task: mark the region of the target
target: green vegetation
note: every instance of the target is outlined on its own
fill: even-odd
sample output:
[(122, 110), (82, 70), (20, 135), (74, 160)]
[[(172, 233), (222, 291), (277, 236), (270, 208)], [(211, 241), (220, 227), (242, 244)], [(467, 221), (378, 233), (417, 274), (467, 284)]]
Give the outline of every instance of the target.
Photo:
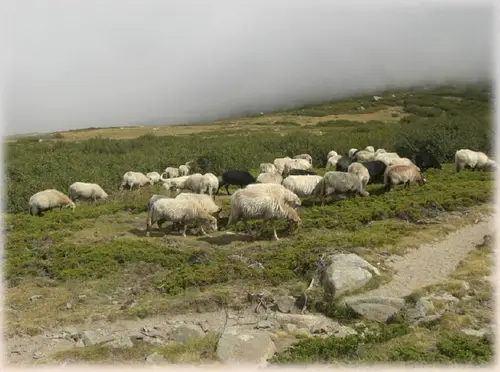
[[(99, 312), (111, 319), (122, 317), (145, 317), (167, 312), (211, 307), (210, 303), (228, 302), (233, 307), (242, 307), (246, 294), (263, 288), (299, 294), (307, 285), (321, 254), (335, 252), (361, 253), (367, 259), (381, 261), (390, 253), (403, 254), (407, 246), (397, 244), (402, 238), (427, 232), (431, 227), (418, 223), (446, 211), (460, 211), (492, 201), (494, 174), (466, 171), (456, 174), (452, 164), (426, 172), (427, 184), (383, 193), (380, 185), (369, 185), (370, 197), (346, 199), (321, 206), (315, 199), (304, 199), (299, 212), (304, 226), (294, 235), (288, 235), (284, 221), (276, 224), (280, 242), (271, 241), (272, 230), (266, 226), (260, 240), (217, 232), (211, 237), (182, 237), (169, 231), (166, 236), (155, 231), (149, 239), (144, 236), (146, 204), (151, 194), (164, 192), (159, 186), (145, 187), (137, 191), (118, 191), (122, 176), (127, 171), (158, 171), (193, 160), (197, 171), (221, 174), (224, 169), (247, 168), (255, 175), (259, 164), (280, 157), (309, 152), (317, 172), (324, 174), (327, 153), (333, 149), (344, 154), (352, 147), (362, 148), (371, 145), (411, 155), (417, 148), (434, 150), (440, 159), (449, 163), (458, 148), (472, 148), (491, 154), (491, 99), (483, 90), (469, 87), (447, 88), (431, 91), (387, 92), (376, 102), (369, 96), (277, 114), (279, 131), (273, 125), (263, 124), (256, 130), (244, 132), (223, 127), (212, 132), (175, 136), (146, 135), (130, 140), (99, 138), (75, 142), (57, 140), (39, 142), (28, 139), (7, 144), (5, 235), (5, 272), (8, 288), (7, 303), (23, 311), (9, 321), (9, 328), (37, 333), (42, 328), (65, 324), (90, 316), (92, 306), (99, 306)], [(79, 204), (74, 212), (67, 210), (47, 212), (44, 217), (32, 217), (27, 212), (28, 198), (36, 192), (48, 188), (56, 188), (64, 192), (74, 181), (97, 182), (110, 194), (109, 200), (95, 205)], [(467, 338), (444, 332), (435, 340), (433, 352), (427, 352), (409, 339), (407, 347), (390, 349), (384, 360), (457, 360), (479, 361), (486, 358), (489, 344), (480, 340), (474, 347)], [(80, 302), (69, 314), (38, 304), (26, 306), (26, 296), (33, 288), (46, 290), (46, 296), (59, 306), (85, 292), (102, 296), (133, 286), (138, 292), (135, 308), (112, 309), (107, 305)], [(297, 348), (278, 357), (278, 362), (332, 361), (357, 355), (359, 339), (341, 341), (332, 339), (303, 341)], [(356, 114), (361, 104), (367, 113), (397, 106), (412, 114), (394, 122), (324, 119), (313, 125), (302, 122), (305, 115), (320, 117), (338, 114)], [(198, 360), (213, 352), (208, 337), (205, 346), (184, 346), (162, 352), (173, 360)], [(383, 339), (365, 339), (367, 360), (376, 356), (370, 353), (371, 345), (388, 343), (397, 338), (413, 337), (406, 326), (392, 325), (380, 330)], [(82, 360), (102, 360), (128, 358), (121, 350), (97, 346), (79, 351)], [(319, 296), (312, 300), (313, 309), (340, 316), (340, 311)], [(222, 192), (216, 201), (222, 204), (225, 216), (219, 220), (220, 231), (225, 229), (230, 200)], [(131, 360), (153, 351), (137, 348), (139, 354), (130, 354)], [(250, 268), (248, 262), (261, 262), (265, 268)], [(450, 339), (464, 346), (450, 349)], [(436, 233), (446, 231), (446, 227), (437, 227)], [(192, 348), (205, 351), (201, 354), (193, 353)], [(418, 334), (425, 339), (428, 335), (423, 330)]]

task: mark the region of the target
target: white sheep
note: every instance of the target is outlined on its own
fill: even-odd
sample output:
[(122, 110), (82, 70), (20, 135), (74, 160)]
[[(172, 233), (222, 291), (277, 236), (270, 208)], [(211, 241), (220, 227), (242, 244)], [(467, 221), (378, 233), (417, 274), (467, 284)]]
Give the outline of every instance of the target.
[(219, 179), (212, 173), (205, 173), (202, 178), (200, 187), (201, 193), (203, 195), (206, 191), (212, 198), (212, 195), (215, 199), (215, 192), (218, 190), (219, 186)]
[(284, 165), (282, 174), (284, 175), (282, 176), (287, 176), (291, 169), (298, 169), (307, 170), (312, 168), (312, 165), (307, 160), (303, 159), (289, 159)]
[(276, 158), (273, 163), (273, 164), (276, 168), (276, 172), (280, 174), (280, 175), (283, 174), (284, 167), (285, 163), (292, 159), (291, 158), (287, 156), (288, 157), (280, 158)]
[(278, 194), (271, 193), (261, 190), (252, 189), (248, 188), (236, 190), (231, 197), (231, 213), (228, 222), (227, 227), (237, 223), (240, 219), (243, 221), (247, 232), (250, 233), (247, 220), (264, 220), (260, 232), (263, 228), (266, 222), (270, 220), (273, 231), (274, 240), (279, 240), (276, 231), (275, 224), (275, 220), (280, 219), (285, 219), (289, 221), (289, 226), (290, 230), (295, 230), (301, 225), (301, 220), (296, 211), (285, 203)]
[(308, 161), (311, 165), (312, 168), (312, 156), (308, 154), (300, 154), (295, 156), (294, 155), (294, 159), (303, 159)]
[[(216, 204), (212, 199), (210, 195), (203, 194), (189, 193), (181, 193), (175, 197), (176, 199), (193, 200), (199, 203), (201, 207), (211, 215), (217, 218), (222, 210), (222, 207)], [(206, 234), (202, 226), (199, 227), (204, 236)]]
[(69, 186), (68, 191), (68, 195), (71, 200), (75, 202), (79, 199), (83, 199), (88, 200), (90, 199), (95, 202), (98, 199), (106, 200), (108, 198), (108, 194), (103, 190), (101, 186), (95, 183), (75, 182)]
[(166, 175), (165, 179), (166, 178), (175, 178), (180, 176), (180, 173), (179, 168), (173, 167), (167, 167), (162, 174), (162, 178), (164, 178), (163, 176)]
[(387, 166), (400, 165), (416, 165), (408, 158), (392, 157), (394, 158), (383, 158), (383, 160), (382, 160)]
[(395, 165), (387, 168), (384, 173), (384, 183), (387, 190), (391, 190), (392, 186), (404, 183), (404, 188), (409, 187), (411, 182), (415, 182), (421, 186), (426, 183), (426, 179), (422, 176), (418, 167), (414, 165)]
[(369, 193), (364, 188), (359, 178), (356, 174), (336, 171), (330, 171), (325, 174), (320, 184), (320, 197), (323, 206), (325, 198), (336, 195), (358, 194), (363, 197), (369, 196)]
[(460, 172), (461, 169), (465, 169), (469, 168), (473, 170), (477, 169), (481, 170), (488, 164), (487, 168), (492, 168), (493, 163), (488, 163), (489, 158), (485, 153), (471, 150), (469, 149), (461, 149), (456, 151), (455, 158), (456, 172)]
[(336, 156), (339, 154), (336, 151), (332, 150), (327, 154), (327, 160), (331, 158), (332, 156)]
[(283, 178), (279, 173), (273, 172), (265, 172), (259, 174), (256, 180), (257, 183), (268, 183), (281, 184)]
[(120, 186), (120, 190), (123, 190), (124, 187), (127, 186), (131, 189), (135, 186), (138, 188), (148, 184), (152, 185), (153, 184), (153, 180), (142, 173), (141, 172), (137, 172), (129, 171), (130, 172), (126, 172), (123, 176), (123, 180)]
[(161, 175), (158, 172), (154, 171), (152, 172), (145, 173), (147, 174), (145, 175), (153, 180), (153, 183), (157, 183), (160, 182)]
[(285, 178), (282, 183), (283, 187), (291, 191), (298, 196), (301, 197), (319, 196), (320, 188), (319, 186), (323, 177), (318, 175), (293, 175)]
[(182, 176), (187, 176), (189, 174), (190, 168), (188, 165), (184, 164), (185, 165), (180, 165), (178, 169), (179, 169), (179, 175)]
[(284, 185), (269, 183), (263, 183), (261, 184), (257, 183), (248, 185), (245, 189), (251, 190), (255, 190), (257, 192), (265, 192), (277, 195), (286, 203), (290, 205), (296, 209), (301, 205), (301, 201), (299, 197), (294, 193), (283, 186)]
[(190, 176), (180, 176), (182, 177), (178, 177), (166, 179), (162, 178), (163, 183), (163, 187), (167, 190), (171, 191), (172, 189), (176, 188), (178, 193), (178, 191), (183, 189), (184, 188), (184, 184), (187, 179)]
[(334, 155), (328, 159), (325, 169), (331, 168), (335, 168), (337, 163), (342, 157), (341, 155)]
[(61, 192), (55, 189), (47, 189), (36, 193), (30, 197), (28, 205), (30, 215), (35, 216), (43, 216), (43, 212), (53, 209), (58, 208), (61, 210), (64, 208), (71, 208), (73, 212), (77, 206), (68, 196)]
[[(394, 158), (398, 158), (401, 156), (395, 152), (378, 152), (380, 153), (375, 152), (375, 156), (374, 156), (373, 160), (380, 160), (384, 161), (384, 159)], [(378, 151), (381, 149), (377, 150)]]
[(497, 165), (496, 161), (492, 160), (493, 159), (488, 159), (488, 160), (483, 167), (482, 170), (487, 172), (491, 172), (496, 171), (497, 167)]
[(358, 150), (359, 149), (354, 148), (350, 148), (352, 149), (349, 149), (348, 153), (348, 157), (351, 159), (352, 159), (354, 155)]
[(373, 152), (371, 153), (375, 152), (375, 150), (373, 146), (366, 146), (364, 150), (369, 152)]
[(271, 163), (261, 163), (259, 168), (259, 172), (262, 173), (276, 173), (277, 171), (277, 169), (275, 165)]
[[(147, 212), (149, 213), (152, 207), (153, 203), (157, 200), (165, 198), (171, 198), (171, 197), (163, 195), (157, 194), (153, 194), (149, 200), (148, 203), (147, 208)], [(166, 222), (163, 220), (157, 220), (156, 222), (159, 228), (161, 228), (163, 222)]]
[(375, 156), (375, 153), (370, 151), (363, 150), (359, 150), (352, 158), (356, 161), (359, 162), (363, 162), (373, 160)]
[(381, 148), (380, 148), (375, 151), (375, 155), (381, 154), (383, 153), (387, 153), (387, 151), (385, 149)]
[(200, 173), (194, 173), (196, 174), (189, 175), (184, 182), (182, 188), (178, 186), (177, 191), (181, 190), (182, 189), (188, 190), (194, 193), (200, 194), (202, 191), (202, 183), (203, 175)]
[[(155, 201), (149, 210), (146, 222), (146, 236), (150, 237), (151, 226), (160, 221), (171, 221), (175, 224), (181, 225), (182, 229), (182, 236), (186, 238), (186, 232), (188, 225), (203, 226), (207, 227), (208, 230), (217, 231), (217, 219), (211, 215), (202, 207), (198, 201), (188, 199), (166, 198), (162, 198)], [(205, 230), (202, 230), (205, 236), (206, 234)]]
[(357, 175), (360, 180), (362, 184), (363, 188), (365, 188), (368, 183), (370, 179), (370, 175), (368, 169), (362, 164), (358, 162), (354, 162), (349, 165), (348, 168), (347, 172), (350, 173)]

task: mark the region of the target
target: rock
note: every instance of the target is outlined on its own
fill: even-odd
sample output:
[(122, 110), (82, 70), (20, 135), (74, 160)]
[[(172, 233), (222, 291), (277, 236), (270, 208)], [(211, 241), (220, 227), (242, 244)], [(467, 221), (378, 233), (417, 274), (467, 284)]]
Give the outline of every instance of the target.
[(276, 347), (268, 332), (256, 330), (246, 330), (236, 327), (230, 327), (225, 330), (221, 337), (217, 346), (217, 356), (220, 361), (228, 363), (248, 363), (266, 365), (268, 359), (272, 357), (276, 351)]
[(72, 303), (68, 302), (67, 304), (66, 302), (66, 309), (71, 310), (72, 308)]
[(80, 338), (83, 342), (85, 346), (89, 346), (98, 343), (98, 337), (95, 331), (84, 331), (80, 333)]
[(258, 323), (255, 327), (257, 329), (269, 329), (273, 328), (273, 323), (271, 321), (267, 320), (263, 320), (259, 322)]
[(132, 342), (130, 337), (121, 337), (108, 343), (106, 344), (112, 348), (129, 348), (134, 346), (133, 342)]
[(416, 303), (414, 307), (407, 310), (406, 313), (407, 318), (411, 321), (414, 320), (422, 318), (426, 316), (435, 310), (434, 306), (432, 302), (424, 298), (420, 298)]
[(146, 362), (151, 363), (159, 363), (165, 361), (165, 357), (162, 355), (156, 352), (153, 353), (149, 355), (145, 358)]
[(79, 335), (79, 331), (74, 327), (65, 327), (67, 328), (63, 328), (62, 333), (63, 331), (64, 336), (66, 339), (70, 339), (75, 341), (78, 339)]
[(40, 295), (34, 295), (30, 297), (29, 300), (30, 301), (32, 302), (42, 298), (44, 296)]
[(83, 340), (80, 339), (76, 342), (75, 347), (80, 348), (86, 347), (85, 346), (85, 345), (83, 341)]
[(268, 317), (275, 320), (281, 325), (292, 324), (299, 328), (305, 328), (311, 333), (323, 333), (330, 334), (336, 337), (344, 337), (350, 334), (356, 334), (356, 331), (349, 327), (343, 326), (329, 318), (321, 314), (294, 314), (274, 313), (270, 313)]
[(202, 321), (198, 323), (198, 324), (205, 333), (208, 332), (209, 328), (209, 324), (207, 320), (203, 321)]
[(437, 321), (441, 318), (443, 313), (437, 313), (439, 314), (429, 315), (417, 320), (414, 324), (417, 325), (421, 324), (428, 325), (429, 325)]
[(43, 353), (40, 351), (36, 351), (33, 355), (33, 359), (40, 359), (44, 357), (45, 356), (44, 353)]
[(291, 323), (287, 323), (283, 325), (282, 328), (289, 333), (293, 333), (297, 330), (297, 326)]
[(467, 335), (481, 338), (482, 337), (483, 337), (489, 333), (488, 330), (484, 329), (476, 330), (468, 328), (464, 329), (461, 329), (462, 332)]
[(402, 308), (405, 306), (405, 299), (379, 296), (373, 296), (371, 297), (360, 297), (353, 299), (346, 299), (345, 304), (358, 314), (368, 319), (376, 321), (381, 323), (385, 323)]
[(283, 313), (290, 313), (291, 311), (294, 307), (295, 302), (295, 298), (291, 296), (281, 296), (276, 302), (279, 311)]
[(372, 279), (372, 273), (379, 276), (380, 274), (377, 268), (370, 264), (362, 258), (355, 254), (341, 254), (343, 253), (330, 256), (331, 264), (328, 266), (323, 274), (322, 282), (326, 292), (332, 294), (336, 298), (348, 292), (360, 289)]
[(172, 332), (170, 336), (173, 341), (184, 343), (192, 339), (203, 337), (205, 333), (199, 325), (191, 324), (182, 325), (175, 328)]

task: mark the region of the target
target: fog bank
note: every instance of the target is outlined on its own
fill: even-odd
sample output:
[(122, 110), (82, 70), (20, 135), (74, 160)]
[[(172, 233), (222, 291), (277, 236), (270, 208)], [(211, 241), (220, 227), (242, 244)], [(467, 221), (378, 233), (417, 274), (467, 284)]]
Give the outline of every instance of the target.
[(363, 91), (449, 80), (472, 81), (491, 78), (493, 73), (493, 5), (480, 2), (473, 4), (410, 5), (394, 2), (337, 2), (325, 0), (222, 1), (185, 0), (181, 1), (100, 1), (27, 0), (4, 3), (2, 32), (7, 55), (4, 61), (3, 109), (7, 124), (4, 135), (92, 127), (121, 126), (152, 123), (170, 124), (207, 121), (248, 112), (269, 112), (274, 108), (344, 97)]

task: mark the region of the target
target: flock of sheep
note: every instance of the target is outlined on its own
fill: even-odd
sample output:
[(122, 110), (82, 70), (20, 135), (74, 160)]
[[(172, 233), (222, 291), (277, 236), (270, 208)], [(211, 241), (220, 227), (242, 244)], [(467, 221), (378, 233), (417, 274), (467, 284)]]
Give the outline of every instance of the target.
[[(302, 221), (297, 212), (303, 197), (319, 198), (323, 206), (326, 199), (341, 198), (352, 196), (368, 197), (367, 183), (383, 183), (388, 192), (395, 185), (402, 184), (408, 188), (412, 182), (422, 185), (427, 181), (421, 173), (430, 168), (442, 169), (441, 165), (431, 153), (423, 151), (415, 154), (413, 161), (392, 152), (367, 146), (364, 150), (350, 149), (345, 157), (331, 150), (327, 156), (327, 172), (322, 176), (313, 171), (312, 156), (305, 154), (275, 159), (273, 163), (262, 163), (259, 168), (260, 174), (255, 178), (247, 170), (229, 170), (223, 173), (220, 179), (211, 173), (200, 173), (190, 174), (190, 162), (176, 168), (168, 167), (161, 175), (157, 172), (143, 173), (130, 171), (124, 174), (120, 190), (126, 186), (131, 189), (162, 182), (164, 190), (175, 191), (176, 196), (152, 195), (147, 206), (146, 236), (150, 236), (150, 231), (155, 223), (160, 228), (165, 221), (173, 222), (173, 230), (181, 228), (181, 233), (185, 238), (188, 225), (199, 227), (202, 234), (207, 235), (206, 230), (217, 231), (218, 218), (222, 209), (214, 200), (223, 185), (230, 196), (231, 212), (227, 227), (241, 220), (249, 233), (247, 220), (263, 220), (272, 224), (274, 239), (279, 240), (273, 223), (279, 219), (288, 221), (291, 233), (300, 227)], [(29, 199), (29, 211), (31, 215), (41, 215), (46, 210), (67, 208), (76, 209), (76, 200), (87, 200), (108, 199), (108, 194), (96, 183), (74, 182), (68, 189), (68, 196), (58, 190), (50, 189), (36, 193)], [(455, 154), (456, 171), (466, 168), (475, 170), (494, 171), (497, 164), (484, 153), (461, 148)], [(240, 188), (230, 195), (228, 185), (236, 185)], [(335, 171), (329, 169), (335, 167)]]

